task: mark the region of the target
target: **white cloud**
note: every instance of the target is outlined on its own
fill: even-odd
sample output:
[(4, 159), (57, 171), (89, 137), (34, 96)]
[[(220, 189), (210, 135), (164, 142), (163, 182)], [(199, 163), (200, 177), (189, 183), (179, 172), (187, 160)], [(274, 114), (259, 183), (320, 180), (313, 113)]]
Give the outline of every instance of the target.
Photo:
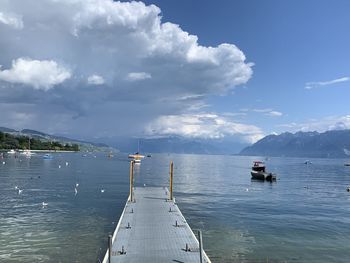
[(230, 117), (243, 117), (247, 116), (247, 113), (243, 112), (226, 112), (222, 113), (223, 116)]
[(253, 125), (249, 125), (232, 121), (227, 118), (214, 113), (200, 113), (198, 114), (189, 114), (175, 115), (161, 116), (147, 126), (145, 132), (149, 136), (167, 136), (176, 135), (194, 138), (205, 138), (216, 139), (228, 136), (234, 136), (241, 137), (245, 142), (253, 143), (260, 139), (264, 136), (260, 128)]
[[(117, 134), (127, 132), (125, 126), (132, 125), (134, 133), (141, 132), (146, 123), (163, 115), (179, 115), (206, 107), (208, 96), (225, 94), (232, 91), (236, 86), (247, 83), (253, 73), (253, 64), (246, 61), (245, 54), (234, 44), (222, 44), (212, 47), (200, 45), (197, 36), (183, 30), (180, 26), (170, 22), (163, 22), (160, 9), (154, 5), (146, 5), (141, 2), (117, 2), (110, 0), (63, 0), (59, 1), (45, 0), (13, 0), (0, 2), (0, 10), (6, 10), (12, 14), (20, 14), (24, 19), (25, 26), (20, 30), (10, 30), (0, 25), (0, 65), (10, 65), (13, 60), (17, 63), (22, 61), (17, 59), (26, 56), (37, 59), (36, 64), (25, 60), (22, 64), (33, 66), (30, 70), (20, 74), (16, 63), (9, 69), (1, 71), (1, 80), (13, 83), (1, 87), (0, 102), (12, 101), (14, 108), (22, 109), (21, 103), (30, 103), (36, 106), (27, 110), (36, 115), (32, 123), (38, 129), (56, 125), (46, 114), (60, 116), (61, 127), (65, 127), (65, 131), (84, 135), (104, 133)], [(87, 89), (83, 86), (100, 83), (96, 77), (90, 78), (93, 72), (104, 78), (104, 89)], [(36, 89), (51, 90), (45, 94), (29, 89), (23, 90), (23, 84), (30, 85)], [(71, 71), (59, 65), (55, 60), (68, 66)], [(60, 89), (51, 88), (60, 83)], [(104, 127), (98, 131), (95, 127)]]
[(278, 111), (271, 111), (267, 113), (268, 115), (274, 117), (278, 117), (283, 115), (284, 114)]
[(307, 82), (305, 85), (305, 89), (311, 89), (316, 88), (322, 86), (326, 86), (338, 83), (350, 81), (350, 77), (343, 77), (341, 78), (340, 78), (328, 81), (314, 82)]
[(262, 113), (267, 116), (274, 117), (279, 117), (283, 115), (283, 113), (269, 108), (263, 109), (256, 109), (242, 108), (244, 109), (240, 109), (240, 111), (245, 112), (251, 112)]
[(150, 79), (152, 78), (151, 75), (145, 72), (133, 72), (128, 74), (127, 79), (131, 81), (137, 81), (141, 80)]
[(50, 60), (33, 60), (26, 58), (21, 58), (12, 61), (12, 69), (2, 70), (0, 66), (0, 80), (13, 83), (18, 83), (33, 86), (35, 89), (48, 91), (50, 89), (55, 85), (59, 84), (63, 82), (71, 77), (71, 73), (67, 69), (62, 66), (58, 65), (57, 62)]
[(337, 130), (350, 129), (350, 115), (346, 115), (342, 116), (331, 116), (320, 119), (312, 119), (306, 122), (300, 123), (296, 123), (294, 122), (286, 124), (279, 125), (279, 127), (286, 128), (290, 131), (294, 131), (292, 132), (299, 131), (315, 131), (322, 132), (330, 130)]
[(89, 76), (87, 80), (88, 84), (93, 85), (101, 85), (105, 83), (105, 82), (102, 76), (100, 76), (95, 74), (90, 76)]
[(23, 24), (22, 17), (18, 15), (14, 14), (12, 14), (0, 12), (0, 23), (2, 23), (9, 26), (13, 27), (15, 29), (23, 29)]

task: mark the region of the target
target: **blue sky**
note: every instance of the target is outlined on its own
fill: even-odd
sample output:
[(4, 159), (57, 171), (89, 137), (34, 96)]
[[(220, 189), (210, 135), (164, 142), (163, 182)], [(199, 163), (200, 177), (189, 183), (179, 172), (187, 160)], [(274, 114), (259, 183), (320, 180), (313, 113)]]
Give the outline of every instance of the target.
[(13, 0), (0, 3), (0, 84), (0, 107), (2, 117), (0, 125), (18, 129), (29, 128), (83, 138), (109, 138), (117, 136), (155, 137), (178, 135), (193, 138), (214, 138), (232, 137), (239, 141), (251, 143), (273, 132), (341, 129), (350, 128), (350, 114), (348, 104), (350, 77), (350, 37), (347, 32), (350, 27), (350, 1), (266, 1), (250, 0), (232, 1), (226, 0), (216, 1), (180, 0), (174, 1), (114, 2), (110, 0), (91, 0), (59, 1), (43, 0), (40, 4), (33, 0), (25, 1)]
[[(323, 117), (342, 116), (349, 114), (348, 98), (350, 97), (350, 81), (346, 81), (332, 85), (319, 87), (311, 90), (305, 89), (306, 83), (328, 81), (350, 76), (350, 34), (347, 33), (350, 27), (350, 1), (259, 1), (255, 0), (241, 1), (207, 1), (181, 0), (179, 1), (145, 1), (149, 4), (153, 3), (161, 7), (164, 20), (179, 23), (183, 29), (199, 36), (199, 42), (204, 45), (214, 46), (224, 42), (235, 44), (246, 54), (247, 60), (255, 64), (253, 76), (245, 85), (224, 96), (213, 96), (209, 98), (208, 102), (213, 110), (223, 112), (238, 112), (242, 109), (273, 109), (282, 113), (282, 117), (269, 117), (253, 112), (242, 119), (263, 128), (265, 132), (280, 132), (289, 130), (279, 124), (298, 123), (306, 123), (313, 119), (322, 121)], [(324, 128), (328, 127), (327, 121)]]

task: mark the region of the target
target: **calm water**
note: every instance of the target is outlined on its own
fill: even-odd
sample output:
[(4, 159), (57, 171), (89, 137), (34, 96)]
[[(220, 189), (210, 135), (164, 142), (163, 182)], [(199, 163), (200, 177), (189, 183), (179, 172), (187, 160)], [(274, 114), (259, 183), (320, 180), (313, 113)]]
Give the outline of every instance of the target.
[[(303, 165), (304, 159), (288, 158), (272, 158), (267, 161), (268, 169), (278, 174), (278, 181), (272, 184), (250, 181), (250, 165), (255, 158), (228, 156), (178, 155), (155, 155), (150, 158), (146, 158), (141, 165), (136, 167), (136, 184), (141, 185), (145, 184), (163, 186), (168, 184), (168, 164), (171, 159), (175, 164), (175, 195), (179, 206), (192, 228), (204, 230), (204, 246), (213, 263), (226, 262), (349, 262), (350, 254), (350, 196), (345, 187), (350, 184), (350, 167), (343, 167), (344, 160), (320, 159), (313, 159), (311, 165)], [(39, 156), (17, 159), (10, 157), (0, 160), (0, 262), (95, 262), (104, 255), (108, 233), (113, 231), (121, 213), (128, 195), (128, 174), (129, 164), (127, 158), (122, 155), (109, 159), (102, 155), (56, 154), (53, 160), (44, 160)], [(74, 188), (79, 182), (78, 193), (75, 197)], [(14, 186), (18, 187), (24, 191), (19, 195)], [(47, 202), (48, 206), (43, 208), (41, 202)]]

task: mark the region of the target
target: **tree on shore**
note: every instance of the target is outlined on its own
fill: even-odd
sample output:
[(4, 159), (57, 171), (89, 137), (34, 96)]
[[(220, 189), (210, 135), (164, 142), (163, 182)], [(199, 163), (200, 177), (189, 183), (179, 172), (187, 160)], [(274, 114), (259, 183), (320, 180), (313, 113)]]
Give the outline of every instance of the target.
[(75, 151), (79, 151), (79, 145), (77, 144), (73, 144), (65, 143), (64, 145), (56, 141), (48, 141), (42, 140), (35, 138), (30, 138), (27, 136), (17, 136), (10, 134), (2, 132), (0, 132), (0, 149), (19, 149), (24, 150), (29, 149), (29, 145), (31, 150), (56, 150)]

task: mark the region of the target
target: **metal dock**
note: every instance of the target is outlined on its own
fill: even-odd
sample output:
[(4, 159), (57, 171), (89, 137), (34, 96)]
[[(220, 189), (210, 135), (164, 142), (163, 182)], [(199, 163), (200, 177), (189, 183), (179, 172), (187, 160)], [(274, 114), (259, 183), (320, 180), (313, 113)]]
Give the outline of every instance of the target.
[(172, 194), (173, 170), (173, 165), (171, 162), (170, 171), (170, 189), (159, 187), (133, 187), (133, 162), (131, 162), (130, 169), (130, 194), (113, 236), (109, 236), (109, 243), (107, 251), (104, 258), (103, 263), (115, 263), (119, 262), (138, 263), (142, 262), (159, 263), (169, 262), (186, 263), (191, 262), (212, 263), (202, 248), (202, 241), (201, 232), (198, 230), (198, 239), (190, 228), (175, 201)]

